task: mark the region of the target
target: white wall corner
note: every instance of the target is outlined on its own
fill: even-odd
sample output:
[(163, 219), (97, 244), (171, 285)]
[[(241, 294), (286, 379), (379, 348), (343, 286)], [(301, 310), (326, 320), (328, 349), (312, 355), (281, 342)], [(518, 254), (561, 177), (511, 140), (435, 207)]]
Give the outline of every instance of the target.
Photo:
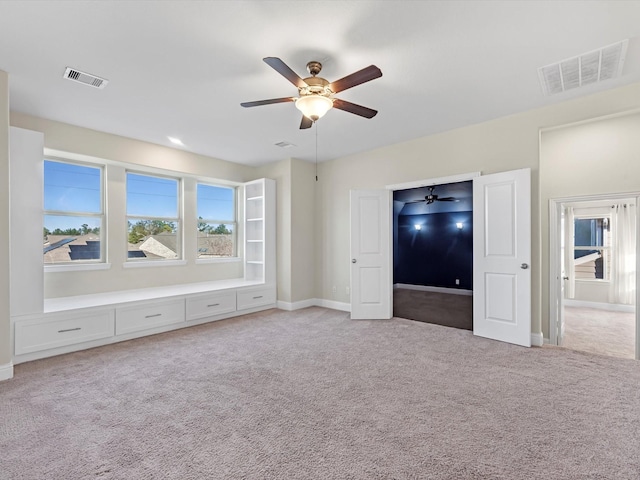
[(2, 365), (0, 365), (0, 381), (8, 380), (9, 379), (13, 378), (13, 370), (14, 368), (12, 363), (10, 361), (10, 363)]
[(542, 333), (538, 333), (532, 333), (531, 336), (531, 345), (536, 347), (540, 347), (543, 346), (544, 342), (544, 338)]

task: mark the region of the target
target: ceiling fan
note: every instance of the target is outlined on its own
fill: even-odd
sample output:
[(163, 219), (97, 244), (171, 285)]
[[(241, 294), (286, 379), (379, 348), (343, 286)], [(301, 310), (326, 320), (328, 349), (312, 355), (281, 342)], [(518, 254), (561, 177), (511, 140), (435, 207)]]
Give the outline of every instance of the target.
[(458, 202), (459, 200), (454, 197), (445, 197), (441, 198), (436, 194), (433, 193), (435, 186), (429, 186), (429, 195), (425, 196), (423, 200), (417, 200), (404, 203), (406, 204), (410, 204), (424, 202), (428, 205), (433, 203), (436, 201)]
[(373, 118), (378, 112), (372, 109), (333, 97), (334, 94), (380, 77), (382, 73), (378, 67), (372, 65), (331, 83), (318, 75), (323, 67), (319, 61), (311, 61), (307, 63), (307, 70), (311, 76), (303, 79), (299, 76), (278, 57), (267, 57), (262, 60), (274, 69), (298, 88), (298, 97), (287, 97), (241, 103), (241, 107), (252, 107), (278, 103), (295, 102), (296, 107), (304, 114), (299, 129), (308, 129), (332, 107), (367, 118)]

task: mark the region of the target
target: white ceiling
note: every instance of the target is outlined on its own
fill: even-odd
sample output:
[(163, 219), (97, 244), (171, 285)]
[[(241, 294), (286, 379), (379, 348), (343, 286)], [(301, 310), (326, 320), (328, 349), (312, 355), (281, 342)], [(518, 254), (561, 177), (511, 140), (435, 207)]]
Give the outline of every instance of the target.
[[(243, 109), (239, 102), (297, 95), (296, 88), (262, 61), (263, 56), (279, 56), (302, 77), (306, 76), (305, 64), (312, 59), (323, 62), (322, 76), (332, 81), (374, 63), (382, 70), (384, 77), (342, 92), (336, 97), (379, 110), (378, 116), (369, 120), (334, 109), (318, 122), (318, 159), (322, 161), (468, 125), (640, 81), (640, 1), (161, 1), (6, 1), (0, 1), (0, 69), (9, 73), (11, 110), (169, 146), (168, 136), (180, 137), (189, 151), (248, 165), (258, 165), (290, 157), (315, 159), (315, 129), (299, 131), (300, 115), (292, 103)], [(623, 40), (631, 37), (623, 77), (550, 97), (544, 96), (536, 73), (539, 67)], [(109, 83), (102, 91), (61, 78), (67, 66), (108, 79)], [(285, 150), (273, 144), (284, 140), (297, 146)]]

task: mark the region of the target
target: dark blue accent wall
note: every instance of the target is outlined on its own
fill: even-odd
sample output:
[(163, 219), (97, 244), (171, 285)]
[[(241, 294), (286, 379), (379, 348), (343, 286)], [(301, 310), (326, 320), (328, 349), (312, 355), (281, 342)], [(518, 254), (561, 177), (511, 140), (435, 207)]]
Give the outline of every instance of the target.
[[(394, 243), (394, 283), (398, 283), (472, 290), (473, 238), (472, 211), (437, 213), (421, 215), (398, 215), (398, 232), (397, 239)], [(455, 225), (459, 222), (463, 223), (463, 228), (459, 230)], [(416, 224), (421, 225), (421, 230), (414, 229)], [(460, 285), (455, 284), (456, 279), (460, 279)]]

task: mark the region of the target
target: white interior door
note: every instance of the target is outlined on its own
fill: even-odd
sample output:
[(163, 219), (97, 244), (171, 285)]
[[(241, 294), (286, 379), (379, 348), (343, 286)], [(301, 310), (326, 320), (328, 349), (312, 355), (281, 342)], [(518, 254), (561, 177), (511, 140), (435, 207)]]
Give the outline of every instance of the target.
[(392, 304), (391, 251), (391, 192), (387, 190), (352, 190), (350, 203), (351, 223), (351, 239), (350, 243), (351, 261), (351, 319), (388, 319), (392, 317)]
[(474, 335), (531, 347), (531, 243), (531, 217), (530, 168), (477, 177), (473, 179), (473, 221), (474, 225), (473, 248), (473, 314)]

